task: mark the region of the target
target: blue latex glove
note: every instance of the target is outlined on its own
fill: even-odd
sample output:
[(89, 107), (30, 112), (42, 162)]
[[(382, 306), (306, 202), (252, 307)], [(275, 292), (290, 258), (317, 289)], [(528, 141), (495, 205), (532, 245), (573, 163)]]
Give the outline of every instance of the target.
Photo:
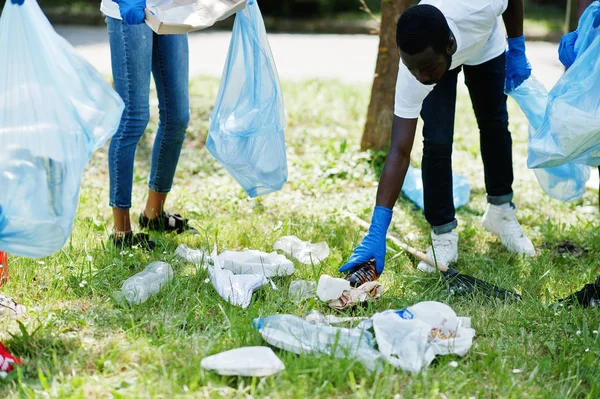
[(134, 25), (143, 23), (145, 18), (145, 14), (144, 10), (146, 7), (146, 0), (112, 0), (119, 5), (120, 14), (125, 24), (130, 25)]
[(516, 38), (508, 38), (508, 49), (506, 52), (506, 79), (505, 86), (507, 92), (515, 89), (525, 80), (531, 75), (531, 67), (525, 55), (525, 42), (524, 35)]
[(593, 27), (594, 29), (599, 27), (600, 25), (600, 9), (599, 7), (596, 11), (594, 18)]
[(565, 34), (561, 39), (558, 51), (559, 59), (564, 66), (568, 68), (574, 63), (577, 55), (574, 49), (575, 43), (577, 39), (578, 35), (577, 31), (576, 31)]
[(20, 6), (23, 5), (24, 1), (25, 0), (11, 0), (11, 1), (12, 4), (16, 4)]
[(339, 269), (340, 272), (348, 272), (361, 264), (366, 262), (374, 258), (376, 262), (376, 270), (378, 275), (383, 272), (386, 252), (386, 236), (388, 228), (392, 218), (392, 210), (382, 206), (375, 206), (370, 227), (367, 235), (349, 258), (348, 262)]

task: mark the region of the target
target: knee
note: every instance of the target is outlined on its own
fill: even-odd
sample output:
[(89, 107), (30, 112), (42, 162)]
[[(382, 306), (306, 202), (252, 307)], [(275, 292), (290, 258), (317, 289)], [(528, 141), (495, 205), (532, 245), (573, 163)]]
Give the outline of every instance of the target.
[(141, 135), (143, 134), (149, 122), (150, 118), (150, 114), (149, 107), (141, 107), (135, 104), (126, 104), (122, 115), (121, 122), (121, 126), (120, 130), (127, 134), (127, 133)]
[(182, 108), (169, 111), (161, 115), (160, 122), (165, 131), (168, 137), (175, 141), (179, 140), (183, 140), (189, 123), (190, 117), (190, 113), (189, 108)]
[(432, 138), (424, 138), (423, 143), (424, 144), (423, 151), (423, 155), (427, 157), (450, 157), (452, 153), (452, 139), (441, 136), (435, 136)]

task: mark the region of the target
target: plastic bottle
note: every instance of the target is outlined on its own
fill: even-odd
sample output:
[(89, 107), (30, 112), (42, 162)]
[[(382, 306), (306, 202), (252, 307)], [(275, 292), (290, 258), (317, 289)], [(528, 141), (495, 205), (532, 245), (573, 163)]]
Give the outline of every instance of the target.
[(299, 354), (314, 353), (324, 353), (339, 358), (353, 357), (357, 359), (370, 371), (377, 370), (381, 365), (382, 358), (379, 352), (374, 349), (372, 334), (364, 330), (342, 328), (313, 324), (301, 318), (285, 314), (253, 319), (253, 325), (261, 334), (264, 340), (273, 346)]
[(358, 287), (368, 282), (377, 280), (378, 276), (376, 270), (376, 265), (374, 260), (369, 260), (361, 265), (352, 272), (345, 277), (346, 280), (349, 281), (352, 287)]
[(294, 301), (299, 302), (316, 297), (317, 285), (315, 282), (311, 281), (302, 280), (298, 280), (291, 283), (289, 289), (289, 295)]
[(152, 295), (160, 291), (161, 288), (165, 286), (167, 282), (173, 278), (173, 271), (170, 265), (164, 262), (153, 262), (146, 267), (143, 271), (127, 279), (123, 284), (122, 291), (126, 299), (133, 304), (139, 304), (144, 302)]

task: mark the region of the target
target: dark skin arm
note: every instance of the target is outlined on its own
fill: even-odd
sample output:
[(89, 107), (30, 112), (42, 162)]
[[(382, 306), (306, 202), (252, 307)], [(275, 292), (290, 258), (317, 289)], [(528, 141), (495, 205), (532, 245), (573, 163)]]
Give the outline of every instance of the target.
[(380, 178), (377, 194), (376, 205), (392, 209), (399, 196), (410, 161), (410, 156), (413, 145), (416, 129), (417, 119), (407, 119), (394, 116), (392, 128), (391, 147), (386, 160), (383, 171)]
[(508, 38), (514, 38), (519, 37), (523, 35), (524, 4), (523, 0), (508, 0), (508, 6), (503, 15), (503, 19), (506, 29)]

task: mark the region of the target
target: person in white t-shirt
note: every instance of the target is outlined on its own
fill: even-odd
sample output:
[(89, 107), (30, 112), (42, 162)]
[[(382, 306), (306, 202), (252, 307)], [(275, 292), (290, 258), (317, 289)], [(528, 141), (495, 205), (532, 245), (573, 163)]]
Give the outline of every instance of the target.
[(159, 0), (131, 0), (102, 0), (101, 10), (106, 16), (111, 54), (112, 69), (115, 89), (126, 104), (117, 133), (111, 139), (108, 156), (110, 189), (110, 205), (113, 209), (114, 229), (111, 239), (118, 246), (138, 246), (151, 250), (155, 245), (146, 233), (133, 234), (130, 217), (132, 194), (134, 160), (137, 144), (144, 133), (150, 117), (149, 102), (150, 80), (153, 75), (158, 98), (159, 122), (151, 158), (146, 206), (139, 216), (140, 227), (152, 230), (182, 232), (189, 229), (187, 220), (176, 214), (168, 214), (163, 211), (166, 198), (171, 188), (190, 117), (188, 89), (189, 61), (188, 39), (186, 34), (172, 35), (157, 35), (145, 23), (145, 8), (156, 5)]
[[(484, 168), (488, 205), (482, 220), (484, 228), (498, 236), (503, 245), (511, 252), (535, 256), (535, 249), (516, 219), (516, 208), (512, 201), (513, 195), (512, 142), (509, 130), (505, 90), (517, 87), (532, 73), (526, 57), (523, 30), (523, 0), (425, 0), (405, 11), (398, 20), (396, 39), (401, 58), (396, 87), (396, 98), (390, 150), (380, 179), (376, 202), (369, 232), (340, 271), (347, 272), (374, 258), (378, 275), (383, 271), (386, 249), (386, 233), (392, 218), (392, 208), (398, 197), (409, 165), (418, 117), (422, 117), (424, 124), (422, 169), (425, 217), (432, 227), (432, 245), (427, 252), (428, 256), (447, 266), (458, 259), (458, 234), (453, 231), (457, 226), (452, 189), (452, 166), (451, 162), (456, 98), (457, 76), (463, 70), (480, 132), (480, 145)], [(419, 270), (434, 271), (432, 267), (421, 261)], [(503, 19), (508, 37), (508, 51), (502, 25)]]

